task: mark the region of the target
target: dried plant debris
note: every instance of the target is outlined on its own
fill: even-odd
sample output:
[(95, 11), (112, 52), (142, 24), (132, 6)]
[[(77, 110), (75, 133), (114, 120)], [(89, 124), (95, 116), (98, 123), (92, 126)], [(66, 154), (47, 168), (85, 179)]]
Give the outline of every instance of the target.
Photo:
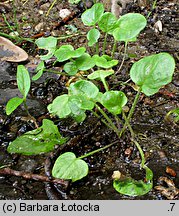
[(0, 37), (0, 61), (18, 62), (20, 62), (24, 61), (28, 59), (28, 55), (24, 50), (19, 47), (15, 45), (9, 40), (3, 37)]

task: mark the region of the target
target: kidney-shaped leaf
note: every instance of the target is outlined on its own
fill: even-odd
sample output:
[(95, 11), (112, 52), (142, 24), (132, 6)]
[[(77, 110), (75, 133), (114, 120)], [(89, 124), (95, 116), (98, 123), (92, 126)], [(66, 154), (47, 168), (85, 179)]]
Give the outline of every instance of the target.
[(95, 63), (98, 67), (107, 68), (111, 68), (116, 65), (118, 64), (118, 60), (114, 60), (108, 56), (106, 55), (101, 56), (97, 55), (95, 55), (92, 57)]
[(54, 149), (54, 145), (59, 144), (61, 145), (67, 141), (67, 139), (62, 137), (58, 130), (57, 126), (51, 121), (47, 119), (44, 119), (43, 122), (42, 126), (32, 131), (30, 131), (17, 138), (12, 142), (9, 145), (7, 149), (9, 153), (20, 153), (26, 155), (34, 155), (51, 151)]
[(88, 26), (94, 26), (100, 19), (104, 12), (104, 7), (102, 3), (97, 3), (95, 4), (91, 7), (92, 8), (86, 10), (82, 15), (81, 18), (83, 23)]
[(95, 71), (92, 73), (88, 75), (88, 79), (95, 80), (93, 79), (99, 80), (103, 80), (107, 77), (115, 73), (114, 72), (113, 70), (98, 70), (96, 71)]
[(52, 176), (56, 178), (64, 179), (68, 180), (72, 180), (72, 182), (74, 182), (81, 179), (87, 175), (89, 170), (88, 166), (86, 162), (79, 158), (76, 158), (75, 154), (71, 152), (66, 152), (58, 157), (57, 160), (56, 160), (52, 170)]
[(48, 105), (48, 111), (54, 115), (56, 115), (60, 118), (64, 118), (70, 115), (71, 111), (70, 107), (69, 106), (69, 96), (66, 94), (59, 96), (54, 99), (52, 103)]
[(130, 71), (130, 75), (133, 82), (139, 86), (144, 94), (148, 96), (152, 95), (158, 92), (159, 89), (163, 86), (171, 82), (175, 67), (175, 62), (173, 58), (170, 54), (166, 53), (158, 53), (160, 54), (156, 54), (142, 58), (142, 59), (135, 63), (133, 65)]
[(114, 114), (120, 114), (122, 110), (122, 108), (127, 102), (127, 98), (123, 92), (119, 91), (108, 91), (106, 92), (102, 95), (101, 102), (105, 108), (107, 108), (108, 111)]
[(71, 58), (71, 54), (74, 50), (73, 46), (69, 45), (62, 45), (60, 48), (55, 51), (55, 54), (54, 54), (58, 61), (61, 62), (65, 61)]
[(70, 84), (69, 91), (70, 95), (81, 95), (85, 97), (87, 98), (85, 99), (95, 99), (95, 98), (98, 94), (99, 90), (92, 82), (84, 80), (80, 80), (74, 83)]
[(128, 14), (121, 16), (118, 22), (118, 26), (120, 26), (114, 30), (113, 35), (115, 39), (115, 40), (119, 41), (123, 41), (127, 42), (133, 40), (139, 34), (142, 29), (144, 29), (147, 23), (146, 18), (142, 15), (138, 13), (128, 13)]

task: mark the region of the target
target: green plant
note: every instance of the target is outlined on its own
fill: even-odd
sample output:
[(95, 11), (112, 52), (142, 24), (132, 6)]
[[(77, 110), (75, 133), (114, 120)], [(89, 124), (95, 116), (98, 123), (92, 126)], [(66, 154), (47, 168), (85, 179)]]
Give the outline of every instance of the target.
[(23, 97), (24, 98), (16, 97), (15, 97), (9, 100), (6, 106), (6, 114), (9, 115), (20, 105), (23, 103), (27, 113), (29, 114), (27, 107), (26, 100), (28, 93), (29, 92), (31, 83), (29, 74), (27, 70), (23, 65), (19, 65), (17, 68), (17, 82), (18, 88), (21, 93)]
[(175, 108), (177, 109), (173, 109), (168, 112), (166, 116), (166, 119), (169, 118), (170, 115), (173, 115), (174, 117), (174, 121), (175, 123), (179, 121), (179, 108)]
[[(130, 122), (141, 93), (147, 96), (151, 96), (158, 92), (161, 87), (171, 82), (174, 71), (175, 65), (173, 57), (167, 53), (154, 54), (143, 58), (133, 64), (130, 70), (130, 78), (136, 86), (137, 92), (127, 117), (124, 108), (128, 101), (127, 97), (124, 92), (117, 90), (111, 90), (108, 83), (108, 77), (116, 75), (112, 67), (118, 65), (118, 60), (113, 59), (114, 54), (118, 42), (124, 42), (124, 54), (117, 72), (119, 72), (124, 62), (128, 43), (131, 41), (135, 41), (140, 32), (146, 25), (146, 19), (142, 15), (133, 13), (122, 16), (117, 20), (115, 16), (110, 12), (104, 13), (104, 8), (101, 3), (97, 3), (83, 13), (82, 18), (83, 23), (88, 26), (92, 26), (92, 29), (87, 33), (88, 45), (91, 46), (96, 45), (96, 53), (91, 55), (87, 52), (85, 47), (80, 47), (76, 49), (72, 46), (68, 44), (57, 47), (57, 39), (53, 37), (44, 38), (40, 38), (35, 42), (39, 48), (47, 50), (47, 54), (40, 57), (42, 61), (36, 69), (37, 73), (32, 79), (36, 80), (46, 71), (44, 61), (54, 56), (56, 57), (56, 62), (60, 62), (64, 63), (64, 70), (66, 75), (73, 76), (79, 71), (86, 71), (85, 75), (77, 78), (79, 79), (68, 86), (68, 93), (57, 96), (47, 108), (51, 114), (60, 118), (73, 117), (77, 123), (83, 122), (86, 117), (86, 111), (91, 111), (96, 117), (100, 117), (102, 122), (108, 127), (115, 132), (118, 138), (121, 138), (127, 128), (128, 128), (131, 134), (131, 143), (135, 145), (139, 151), (141, 158), (141, 168), (145, 170), (145, 181), (139, 179), (138, 181), (128, 177), (114, 177), (113, 186), (120, 193), (132, 196), (136, 196), (145, 194), (150, 191), (153, 185), (153, 172), (147, 167), (143, 151), (138, 141), (138, 138), (131, 127)], [(56, 125), (49, 120), (44, 120), (41, 127), (33, 131), (31, 131), (18, 138), (9, 145), (8, 150), (11, 154), (15, 152), (29, 155), (42, 153), (52, 151), (55, 143), (62, 144), (67, 141), (59, 133)], [(82, 159), (110, 147), (117, 143), (115, 142), (104, 147), (88, 153), (77, 158), (73, 152), (66, 152), (58, 157), (53, 167), (52, 172), (53, 177), (72, 180), (74, 182), (82, 178), (88, 174), (88, 164)], [(107, 35), (111, 35), (114, 39), (114, 43), (111, 56), (105, 55)], [(6, 109), (7, 115), (17, 108), (18, 103), (12, 100), (12, 102), (8, 102)], [(23, 92), (21, 87), (18, 86), (24, 97), (18, 101), (23, 103), (31, 86), (27, 87)], [(102, 33), (105, 33), (103, 46), (101, 51), (98, 42)], [(98, 82), (102, 82), (105, 90), (101, 90), (97, 84)], [(22, 83), (26, 83), (24, 77)], [(52, 130), (48, 131), (49, 126)]]

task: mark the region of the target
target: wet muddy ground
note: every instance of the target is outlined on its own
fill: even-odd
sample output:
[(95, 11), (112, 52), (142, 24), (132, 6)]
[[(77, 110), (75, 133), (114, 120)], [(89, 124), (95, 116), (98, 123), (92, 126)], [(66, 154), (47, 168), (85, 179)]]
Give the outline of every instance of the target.
[[(151, 11), (152, 3), (141, 4), (142, 1), (127, 4), (121, 13), (134, 12), (138, 12), (146, 16), (150, 11), (152, 12), (148, 20), (148, 25), (138, 38), (137, 42), (129, 44), (128, 55), (133, 57), (125, 59), (125, 65), (122, 69), (120, 74), (113, 80), (109, 80), (110, 87), (114, 89), (120, 89), (119, 82), (129, 80), (129, 71), (132, 64), (139, 59), (147, 55), (160, 52), (168, 52), (175, 58), (176, 64), (176, 68), (173, 80), (170, 84), (161, 89), (160, 92), (150, 97), (141, 96), (134, 115), (132, 119), (131, 124), (135, 132), (140, 135), (140, 143), (144, 151), (148, 167), (151, 168), (154, 174), (154, 187), (148, 194), (138, 197), (130, 197), (121, 195), (116, 192), (112, 185), (112, 175), (114, 170), (120, 170), (122, 173), (130, 175), (136, 179), (143, 179), (144, 174), (140, 169), (140, 157), (136, 148), (131, 144), (129, 131), (115, 145), (84, 160), (89, 164), (90, 171), (87, 177), (71, 185), (69, 189), (63, 193), (63, 189), (56, 185), (36, 181), (32, 179), (28, 180), (21, 177), (9, 176), (0, 175), (0, 199), (112, 199), (152, 199), (156, 200), (161, 199), (178, 199), (179, 195), (175, 193), (179, 185), (179, 129), (178, 124), (173, 122), (173, 119), (165, 120), (165, 116), (170, 110), (179, 106), (179, 16), (178, 18), (179, 6), (175, 0), (171, 1), (167, 1), (159, 0), (155, 9)], [(27, 102), (29, 108), (29, 112), (36, 118), (39, 125), (41, 125), (42, 119), (47, 118), (52, 119), (58, 125), (60, 133), (69, 138), (69, 142), (52, 154), (48, 154), (33, 156), (10, 155), (6, 151), (8, 144), (18, 136), (30, 130), (34, 129), (34, 124), (28, 121), (23, 107), (19, 108), (10, 116), (5, 116), (5, 106), (8, 100), (13, 97), (19, 95), (16, 80), (16, 73), (17, 63), (13, 63), (0, 61), (0, 166), (5, 165), (11, 165), (11, 169), (38, 174), (44, 174), (47, 168), (45, 164), (49, 158), (53, 161), (57, 155), (66, 151), (71, 151), (79, 156), (104, 146), (117, 140), (116, 135), (110, 130), (98, 119), (89, 113), (87, 118), (82, 124), (76, 124), (72, 119), (62, 120), (55, 118), (51, 118), (47, 111), (46, 107), (57, 96), (67, 91), (65, 84), (70, 78), (49, 73), (45, 73), (38, 81), (33, 82)], [(67, 39), (59, 40), (59, 45), (69, 43), (76, 47), (87, 44), (85, 34), (88, 30), (82, 23), (80, 19), (81, 14), (84, 9), (81, 4), (77, 6), (68, 4), (66, 0), (54, 6), (47, 17), (46, 13), (52, 1), (30, 1), (23, 5), (22, 1), (9, 1), (9, 4), (0, 3), (0, 32), (9, 34), (11, 32), (7, 25), (2, 14), (4, 14), (14, 29), (18, 30), (21, 37), (38, 37), (47, 35), (60, 36), (74, 34)], [(39, 61), (39, 50), (31, 43), (24, 41), (17, 44), (29, 53), (29, 60), (24, 62), (32, 77), (35, 68)], [(130, 107), (136, 92), (129, 85), (123, 89), (129, 99), (128, 105)], [(67, 20), (62, 20), (59, 16), (59, 12), (62, 8), (68, 8), (71, 12), (71, 17)], [(177, 188), (169, 191), (167, 183), (171, 179)], [(162, 23), (162, 30), (160, 32), (155, 24), (159, 19)], [(123, 52), (123, 44), (121, 44), (116, 52), (115, 57), (121, 60), (119, 53), (121, 46)], [(165, 171), (170, 168), (175, 172), (177, 176), (173, 176)], [(158, 190), (154, 188), (157, 186), (164, 186), (163, 190)], [(52, 69), (52, 63), (47, 61), (47, 67)], [(106, 53), (110, 52), (110, 42)], [(54, 69), (63, 70), (60, 66)], [(16, 13), (11, 9), (16, 8)]]

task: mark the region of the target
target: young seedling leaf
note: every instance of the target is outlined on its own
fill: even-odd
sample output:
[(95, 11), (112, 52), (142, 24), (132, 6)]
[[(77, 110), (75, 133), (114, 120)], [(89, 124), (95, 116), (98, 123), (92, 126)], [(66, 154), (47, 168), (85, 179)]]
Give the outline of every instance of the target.
[(73, 182), (74, 182), (81, 179), (87, 175), (89, 169), (87, 163), (81, 159), (77, 158), (76, 157), (74, 153), (70, 152), (66, 152), (58, 157), (57, 160), (56, 160), (52, 170), (52, 175), (53, 177), (63, 179), (70, 180)]
[(29, 92), (31, 83), (30, 78), (28, 71), (25, 67), (26, 66), (20, 65), (18, 65), (17, 70), (17, 83), (19, 91), (20, 91), (24, 98), (26, 98), (28, 93)]
[(89, 42), (88, 41), (88, 46), (90, 46), (90, 47), (94, 45), (96, 43), (97, 43), (100, 36), (100, 33), (98, 29), (93, 28), (93, 29), (90, 30), (87, 34), (87, 38)]
[(60, 118), (65, 118), (71, 114), (71, 110), (69, 106), (69, 96), (67, 94), (63, 94), (63, 95), (56, 97), (51, 104), (49, 104), (47, 108), (49, 112), (53, 114), (53, 115), (57, 115)]
[(98, 67), (104, 68), (108, 69), (106, 68), (111, 68), (116, 65), (118, 64), (118, 60), (113, 60), (106, 55), (101, 56), (97, 55), (95, 55), (92, 57), (95, 63)]
[(140, 32), (140, 31), (144, 29), (147, 23), (146, 18), (142, 15), (138, 13), (129, 13), (120, 17), (120, 18), (118, 22), (118, 28), (117, 28), (113, 31), (113, 35), (115, 39), (115, 40), (119, 41), (123, 41), (127, 42), (132, 40), (132, 41), (137, 37)]
[(89, 70), (89, 69), (94, 67), (95, 65), (95, 63), (93, 59), (88, 53), (84, 53), (83, 55), (76, 59), (75, 58), (75, 63), (78, 69), (84, 71)]
[(86, 49), (85, 47), (81, 47), (77, 49), (72, 52), (72, 54), (71, 58), (77, 58), (81, 56), (85, 53)]
[(6, 114), (9, 115), (21, 104), (23, 103), (23, 99), (18, 97), (13, 97), (15, 98), (11, 98), (8, 102), (6, 106)]
[(78, 68), (75, 63), (76, 62), (67, 62), (64, 66), (64, 71), (70, 75), (72, 76), (74, 75), (78, 72)]
[(115, 73), (114, 72), (113, 70), (98, 70), (96, 71), (95, 71), (92, 73), (88, 75), (88, 79), (92, 80), (96, 79), (97, 80), (103, 80), (107, 77)]
[(175, 67), (175, 62), (173, 58), (170, 54), (166, 53), (158, 53), (160, 54), (156, 54), (142, 58), (142, 59), (135, 63), (133, 65), (130, 71), (130, 76), (133, 82), (139, 86), (144, 94), (148, 96), (152, 95), (158, 92), (159, 89), (163, 86), (171, 82)]
[(67, 60), (71, 58), (72, 54), (72, 53), (74, 50), (73, 46), (69, 45), (63, 45), (58, 49), (56, 50), (54, 54), (57, 59), (58, 62), (62, 62)]
[(86, 97), (87, 101), (89, 98), (89, 100), (91, 99), (95, 99), (95, 98), (97, 95), (99, 91), (99, 90), (92, 82), (84, 80), (80, 80), (74, 83), (70, 84), (69, 89), (69, 94), (72, 95), (80, 95)]
[(81, 17), (82, 21), (84, 24), (85, 25), (89, 26), (93, 26), (99, 21), (102, 16), (104, 12), (104, 7), (102, 3), (98, 3), (94, 4), (91, 8), (86, 10), (82, 15)]
[(108, 91), (104, 93), (101, 99), (102, 104), (107, 110), (113, 114), (115, 114), (116, 115), (121, 113), (122, 111), (122, 107), (126, 105), (127, 101), (127, 98), (123, 92), (119, 91)]
[(44, 61), (41, 61), (38, 65), (36, 69), (37, 74), (32, 77), (32, 80), (35, 81), (39, 79), (42, 75), (45, 68)]
[(104, 32), (108, 33), (116, 28), (118, 27), (116, 26), (118, 26), (116, 17), (113, 13), (109, 12), (106, 12), (106, 14), (105, 12), (98, 23), (100, 29)]
[(153, 176), (153, 172), (146, 166), (145, 165), (146, 175), (146, 182), (142, 181), (143, 180), (138, 180), (138, 181), (133, 179), (129, 177), (126, 177), (124, 176), (118, 179), (114, 179), (113, 182), (113, 186), (117, 192), (118, 192), (125, 195), (132, 196), (141, 196), (148, 193), (152, 188), (153, 186), (153, 180), (152, 182)]
[(42, 55), (40, 56), (41, 60), (45, 60), (43, 61), (50, 59), (53, 55), (55, 51), (57, 43), (57, 38), (53, 37), (54, 36), (50, 36), (46, 38), (42, 37), (36, 40), (35, 42), (37, 46), (41, 49), (44, 49), (48, 51), (49, 52), (45, 55)]
[(56, 125), (54, 125), (53, 121), (47, 120), (49, 119), (44, 119), (41, 127), (38, 128), (32, 131), (30, 131), (17, 138), (12, 142), (8, 145), (7, 151), (10, 153), (19, 153), (25, 155), (34, 155), (49, 152), (53, 150), (55, 145), (59, 145), (63, 144), (68, 140), (65, 138), (63, 138), (61, 134), (60, 134)]
[(75, 114), (73, 110), (75, 106), (75, 105), (79, 108), (83, 110), (92, 110), (94, 107), (94, 103), (95, 102), (91, 101), (83, 95), (73, 95), (69, 96), (69, 103), (73, 114)]

